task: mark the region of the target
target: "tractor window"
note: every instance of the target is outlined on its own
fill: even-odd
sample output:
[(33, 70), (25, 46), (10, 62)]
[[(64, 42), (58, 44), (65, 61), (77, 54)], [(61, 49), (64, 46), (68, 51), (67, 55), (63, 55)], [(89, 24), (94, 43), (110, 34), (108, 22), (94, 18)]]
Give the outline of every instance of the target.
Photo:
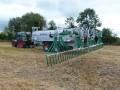
[(20, 37), (20, 39), (24, 40), (23, 41), (27, 40), (26, 34), (21, 34)]
[(31, 40), (31, 34), (23, 33), (19, 33), (17, 34), (16, 34), (15, 38), (18, 40), (23, 40), (24, 41)]
[(20, 35), (16, 35), (15, 37), (18, 41), (20, 39)]

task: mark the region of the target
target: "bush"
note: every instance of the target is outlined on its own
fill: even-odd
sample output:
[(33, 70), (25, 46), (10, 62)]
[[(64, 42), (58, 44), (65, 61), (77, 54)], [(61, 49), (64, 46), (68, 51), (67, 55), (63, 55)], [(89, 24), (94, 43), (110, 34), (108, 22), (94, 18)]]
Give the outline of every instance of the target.
[(13, 38), (13, 34), (11, 33), (6, 33), (2, 32), (1, 34), (0, 32), (0, 41), (11, 41)]
[(112, 44), (116, 45), (120, 45), (120, 38), (114, 43)]

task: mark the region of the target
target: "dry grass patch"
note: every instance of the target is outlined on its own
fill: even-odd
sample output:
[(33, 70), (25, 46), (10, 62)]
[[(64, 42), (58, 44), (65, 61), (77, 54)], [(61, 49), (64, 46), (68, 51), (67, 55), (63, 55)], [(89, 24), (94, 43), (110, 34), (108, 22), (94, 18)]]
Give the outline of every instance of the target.
[(32, 49), (25, 49), (15, 48), (11, 47), (10, 43), (4, 42), (5, 43), (0, 43), (0, 90), (120, 90), (120, 46), (104, 46), (104, 48), (92, 52), (75, 58), (71, 60), (58, 65), (56, 65), (52, 67), (47, 67), (44, 63), (44, 54), (42, 50), (36, 48)]

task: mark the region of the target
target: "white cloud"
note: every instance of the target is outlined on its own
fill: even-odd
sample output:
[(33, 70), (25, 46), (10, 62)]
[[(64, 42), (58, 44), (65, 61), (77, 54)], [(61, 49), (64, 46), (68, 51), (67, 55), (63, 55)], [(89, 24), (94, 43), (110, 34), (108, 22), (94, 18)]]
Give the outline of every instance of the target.
[(119, 6), (120, 1), (118, 0), (84, 0), (28, 0), (0, 0), (0, 20), (9, 20), (9, 18), (20, 16), (28, 12), (34, 12), (39, 13), (45, 17), (47, 21), (53, 20), (58, 24), (56, 25), (61, 25), (63, 26), (65, 22), (65, 18), (69, 16), (77, 17), (79, 12), (83, 11), (86, 8), (91, 8), (95, 9), (96, 12), (100, 18), (100, 19), (103, 24), (102, 28), (103, 27), (107, 27), (112, 28), (114, 32), (119, 34), (120, 36), (120, 27), (119, 23), (120, 19), (120, 14), (119, 9), (120, 11), (120, 4)]
[(27, 12), (33, 12), (31, 11), (35, 12), (39, 12), (39, 10), (37, 8), (25, 6), (17, 4), (12, 3), (14, 4), (1, 4), (0, 2), (0, 9), (4, 9), (2, 10), (0, 10), (1, 11), (0, 14), (0, 18), (3, 18), (8, 20), (9, 18), (21, 16)]

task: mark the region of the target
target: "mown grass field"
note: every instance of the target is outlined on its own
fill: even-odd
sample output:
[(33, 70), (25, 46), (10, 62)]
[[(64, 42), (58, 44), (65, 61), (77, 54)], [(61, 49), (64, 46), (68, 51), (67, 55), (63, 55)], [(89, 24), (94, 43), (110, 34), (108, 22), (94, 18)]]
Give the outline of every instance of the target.
[(0, 90), (120, 90), (120, 46), (104, 46), (104, 48), (95, 51), (75, 58), (69, 61), (67, 61), (61, 64), (53, 66), (54, 67), (47, 67), (44, 63), (44, 52), (40, 49), (37, 48), (33, 49), (25, 49), (15, 48), (11, 47), (11, 44), (7, 42), (1, 42), (0, 45)]

